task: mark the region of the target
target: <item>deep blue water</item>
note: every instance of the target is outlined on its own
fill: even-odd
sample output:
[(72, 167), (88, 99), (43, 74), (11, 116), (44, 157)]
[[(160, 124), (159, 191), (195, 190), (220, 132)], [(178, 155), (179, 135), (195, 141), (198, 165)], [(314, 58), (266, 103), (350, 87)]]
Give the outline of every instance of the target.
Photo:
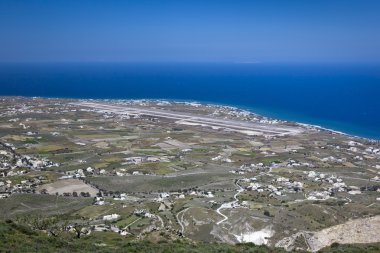
[(0, 95), (13, 95), (80, 98), (152, 98), (175, 99), (217, 103), (239, 106), (272, 117), (319, 125), (359, 136), (380, 139), (380, 65), (320, 65), (314, 64), (300, 65), (233, 64), (119, 64), (101, 63), (73, 64), (0, 64)]

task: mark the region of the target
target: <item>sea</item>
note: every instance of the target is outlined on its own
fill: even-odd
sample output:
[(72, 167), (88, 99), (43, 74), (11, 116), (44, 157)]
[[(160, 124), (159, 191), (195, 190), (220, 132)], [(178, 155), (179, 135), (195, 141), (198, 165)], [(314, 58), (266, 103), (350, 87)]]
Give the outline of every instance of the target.
[(380, 140), (380, 64), (278, 64), (250, 63), (0, 63), (0, 96), (29, 96), (69, 98), (118, 99), (161, 99), (199, 102), (235, 106), (269, 117), (316, 125), (361, 137)]

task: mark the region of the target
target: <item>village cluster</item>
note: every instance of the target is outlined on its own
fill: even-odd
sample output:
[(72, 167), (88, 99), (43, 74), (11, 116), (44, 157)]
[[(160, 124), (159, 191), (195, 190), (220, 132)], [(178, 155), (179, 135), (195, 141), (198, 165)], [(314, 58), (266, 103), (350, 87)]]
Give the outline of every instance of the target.
[[(288, 250), (296, 246), (292, 236), (306, 231), (323, 231), (330, 228), (342, 233), (339, 226), (354, 218), (359, 220), (380, 216), (380, 145), (378, 141), (358, 138), (313, 126), (267, 118), (244, 110), (226, 106), (206, 105), (194, 102), (183, 102), (144, 100), (73, 100), (30, 98), (2, 98), (0, 106), (0, 209), (10, 206), (4, 219), (30, 214), (40, 202), (40, 210), (47, 210), (46, 215), (58, 215), (65, 218), (63, 229), (79, 237), (90, 236), (94, 233), (116, 233), (125, 238), (136, 240), (147, 238), (154, 240), (179, 238), (197, 241), (248, 242), (273, 245), (285, 239)], [(54, 236), (55, 230), (43, 229)]]

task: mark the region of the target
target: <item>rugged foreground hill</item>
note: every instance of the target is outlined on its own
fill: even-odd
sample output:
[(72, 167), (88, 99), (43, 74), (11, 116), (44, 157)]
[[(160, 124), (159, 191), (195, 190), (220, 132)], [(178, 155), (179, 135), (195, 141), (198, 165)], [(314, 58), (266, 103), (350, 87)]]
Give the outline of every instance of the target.
[[(142, 100), (76, 100), (14, 97), (2, 97), (0, 101), (0, 187), (1, 251), (22, 251), (23, 247), (31, 247), (37, 251), (107, 251), (118, 250), (164, 252), (192, 252), (273, 252), (288, 250), (318, 251), (331, 246), (328, 251), (377, 251), (380, 238), (380, 145), (378, 141), (354, 137), (313, 126), (271, 119), (232, 107), (181, 102)], [(361, 244), (363, 246), (344, 246), (342, 245)]]
[[(28, 227), (20, 225), (8, 221), (0, 223), (0, 252), (123, 252), (170, 253), (184, 252), (193, 253), (207, 252), (230, 253), (251, 253), (276, 253), (287, 252), (279, 248), (270, 248), (266, 246), (257, 246), (253, 244), (239, 244), (235, 245), (216, 243), (191, 242), (178, 240), (174, 241), (161, 241), (154, 243), (147, 240), (135, 242), (129, 242), (121, 239), (110, 233), (102, 233), (79, 239), (67, 236), (61, 237), (48, 237), (45, 233), (32, 230)], [(343, 252), (350, 253), (363, 252), (374, 253), (380, 251), (380, 243), (368, 245), (341, 245), (335, 244), (331, 247), (325, 248), (320, 252)]]

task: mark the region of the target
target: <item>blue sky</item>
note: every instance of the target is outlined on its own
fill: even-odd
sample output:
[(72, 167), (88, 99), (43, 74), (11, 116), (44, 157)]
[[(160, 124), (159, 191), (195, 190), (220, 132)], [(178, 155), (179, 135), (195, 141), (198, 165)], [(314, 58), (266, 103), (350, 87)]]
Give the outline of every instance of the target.
[(62, 0), (0, 0), (0, 61), (32, 62), (36, 61), (59, 62), (63, 61), (148, 62), (380, 62), (380, 0), (264, 0), (260, 1), (250, 0), (245, 1), (233, 0), (199, 0), (152, 1), (138, 0), (134, 1)]

